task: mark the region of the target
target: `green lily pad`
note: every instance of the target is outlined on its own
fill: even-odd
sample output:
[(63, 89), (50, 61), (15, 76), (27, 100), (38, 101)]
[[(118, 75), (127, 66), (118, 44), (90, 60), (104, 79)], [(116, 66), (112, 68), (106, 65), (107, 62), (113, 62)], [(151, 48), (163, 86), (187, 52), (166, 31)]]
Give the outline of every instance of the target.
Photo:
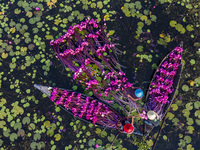
[(189, 86), (187, 85), (183, 85), (182, 88), (182, 90), (186, 92), (189, 91)]
[(142, 6), (140, 1), (135, 1), (135, 2), (136, 9), (140, 9), (139, 10), (143, 7)]
[(9, 137), (10, 135), (10, 129), (5, 130), (7, 131), (3, 131), (3, 135), (6, 137)]
[(17, 132), (17, 136), (18, 136), (21, 137), (19, 136), (23, 137), (25, 135), (25, 131), (22, 129), (21, 129)]
[(170, 22), (170, 26), (173, 27), (175, 27), (177, 23), (175, 20), (171, 20)]
[(183, 114), (186, 118), (189, 117), (190, 113), (190, 111), (186, 109), (183, 109), (182, 112)]
[(21, 122), (17, 122), (16, 124), (15, 122), (14, 129), (17, 130), (18, 129), (19, 131), (22, 127), (22, 126)]
[(195, 111), (194, 115), (196, 115), (194, 116), (200, 118), (200, 110), (196, 110), (198, 111)]
[(22, 122), (25, 126), (25, 124), (29, 124), (30, 122), (30, 118), (26, 116), (26, 117), (23, 118)]
[(185, 147), (186, 143), (183, 139), (180, 139), (180, 142), (177, 144), (181, 147)]
[(54, 130), (51, 128), (47, 130), (47, 136), (48, 134), (51, 138), (54, 134)]
[(109, 134), (111, 135), (107, 137), (109, 141), (109, 142), (113, 142), (115, 138), (115, 135), (113, 134)]
[[(44, 125), (47, 129), (49, 128), (51, 123), (49, 122), (51, 121), (46, 121), (45, 120)], [(71, 124), (70, 123), (70, 125), (71, 125)]]
[(194, 122), (192, 118), (187, 118), (187, 123), (188, 125), (192, 125)]
[(200, 108), (200, 101), (196, 101), (194, 104), (194, 106), (197, 110), (198, 109)]
[(41, 134), (40, 133), (36, 133), (35, 135), (34, 133), (33, 139), (36, 141), (41, 139)]
[(186, 104), (186, 109), (188, 110), (192, 110), (193, 108), (193, 104), (194, 103), (190, 102)]
[(147, 145), (151, 147), (152, 145), (153, 147), (153, 142), (151, 138), (150, 140), (148, 140), (146, 141)]
[(16, 14), (20, 14), (21, 12), (21, 10), (17, 8), (14, 10), (15, 15)]
[(168, 112), (167, 115), (168, 119), (171, 120), (173, 119), (175, 115), (170, 112)]
[(189, 150), (195, 150), (192, 146), (191, 144), (188, 144), (186, 149)]
[(102, 133), (101, 132), (101, 129), (100, 128), (96, 128), (96, 129), (95, 133), (98, 134)]
[(175, 125), (177, 126), (179, 121), (179, 119), (177, 118), (173, 118), (172, 121), (174, 124)]
[(194, 128), (193, 126), (189, 126), (187, 127), (188, 133), (193, 134)]
[(90, 136), (91, 134), (88, 130), (86, 133), (87, 136)]
[(195, 83), (200, 84), (200, 77), (196, 78), (194, 80)]
[(167, 136), (165, 135), (163, 135), (163, 139), (166, 141), (167, 140)]
[(101, 133), (101, 137), (103, 137), (103, 138), (107, 136), (107, 132), (106, 131), (102, 131)]
[(178, 109), (178, 108), (177, 104), (172, 104), (171, 107), (173, 111), (179, 110)]
[(200, 126), (200, 119), (195, 119), (196, 124)]
[(94, 139), (90, 139), (88, 142), (88, 145), (91, 147), (95, 145), (95, 140)]
[(10, 141), (12, 141), (12, 142), (16, 140), (18, 138), (16, 133), (12, 133), (10, 136)]
[(28, 125), (28, 129), (30, 130), (34, 130), (35, 129), (35, 125), (36, 124), (32, 123)]
[(37, 143), (36, 142), (32, 142), (30, 145), (31, 149), (36, 149)]
[(1, 98), (0, 101), (0, 107), (1, 107), (7, 102), (5, 98)]
[(102, 140), (101, 139), (97, 139), (96, 142), (96, 144), (101, 145), (102, 145)]
[(6, 125), (6, 122), (4, 121), (0, 121), (0, 128), (4, 128), (4, 125)]
[(61, 139), (61, 135), (60, 134), (56, 134), (54, 135), (55, 141), (59, 141)]
[(1, 138), (0, 141), (0, 148), (3, 144), (4, 142)]
[(189, 136), (187, 134), (184, 138), (184, 140), (187, 141), (185, 142), (189, 144), (192, 140), (193, 139)]
[(143, 47), (144, 46), (141, 45), (137, 46), (137, 50), (138, 52), (142, 52), (143, 51)]
[(194, 65), (195, 64), (195, 60), (193, 59), (190, 60), (191, 65)]
[(186, 29), (190, 32), (194, 30), (193, 25), (189, 24), (186, 26)]
[(39, 141), (41, 142), (37, 143), (37, 148), (40, 149), (44, 148), (45, 147), (45, 143), (43, 141)]
[(200, 97), (200, 89), (197, 93), (197, 96)]

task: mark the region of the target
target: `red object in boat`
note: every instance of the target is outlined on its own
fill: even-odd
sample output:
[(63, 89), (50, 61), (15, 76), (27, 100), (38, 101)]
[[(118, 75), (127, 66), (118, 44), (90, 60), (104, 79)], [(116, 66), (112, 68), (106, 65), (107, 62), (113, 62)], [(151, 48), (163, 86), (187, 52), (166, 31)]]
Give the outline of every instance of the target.
[(134, 128), (132, 124), (126, 123), (128, 124), (125, 124), (123, 128), (125, 132), (129, 134), (133, 132)]

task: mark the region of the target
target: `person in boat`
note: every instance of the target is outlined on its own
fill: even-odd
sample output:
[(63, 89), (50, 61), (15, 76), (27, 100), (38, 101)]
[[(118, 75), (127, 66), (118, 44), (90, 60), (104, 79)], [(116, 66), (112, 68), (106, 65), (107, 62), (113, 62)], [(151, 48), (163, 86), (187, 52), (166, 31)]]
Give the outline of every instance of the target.
[[(125, 117), (120, 120), (117, 124), (118, 130), (122, 133), (132, 134), (134, 131), (134, 127), (133, 122), (134, 124), (134, 118), (137, 116), (128, 116), (130, 117)], [(131, 118), (131, 123), (129, 122), (129, 118)]]

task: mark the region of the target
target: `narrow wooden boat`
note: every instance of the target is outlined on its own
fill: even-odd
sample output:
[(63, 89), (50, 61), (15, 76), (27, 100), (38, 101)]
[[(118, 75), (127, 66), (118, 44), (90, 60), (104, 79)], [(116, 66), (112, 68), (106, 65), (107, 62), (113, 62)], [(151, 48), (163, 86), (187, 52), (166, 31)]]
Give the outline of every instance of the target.
[(181, 75), (183, 66), (181, 63), (182, 44), (180, 47), (177, 47), (172, 51), (162, 60), (155, 73), (154, 74), (149, 86), (146, 97), (146, 102), (144, 108), (146, 112), (147, 116), (147, 120), (144, 121), (144, 135), (148, 135), (154, 127), (158, 126), (165, 116), (174, 100), (175, 95), (177, 88), (178, 87)]
[(111, 129), (118, 130), (123, 133), (134, 134), (142, 136), (143, 134), (142, 132), (137, 129), (134, 125), (129, 122), (129, 118), (124, 116), (123, 115), (118, 113), (115, 109), (103, 102), (83, 94), (64, 89), (60, 88), (54, 88), (37, 84), (34, 84), (35, 89), (36, 88), (49, 97), (51, 101), (56, 103), (56, 105), (57, 105), (75, 117), (76, 116), (80, 119), (86, 122), (95, 124), (105, 128), (109, 128)]

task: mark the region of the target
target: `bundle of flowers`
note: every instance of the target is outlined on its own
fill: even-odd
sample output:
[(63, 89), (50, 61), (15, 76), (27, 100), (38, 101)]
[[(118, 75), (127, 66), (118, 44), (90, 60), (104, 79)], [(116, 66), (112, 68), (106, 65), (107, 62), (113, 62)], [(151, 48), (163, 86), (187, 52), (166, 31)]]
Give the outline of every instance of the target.
[(112, 128), (117, 128), (117, 121), (121, 120), (121, 116), (113, 110), (101, 102), (94, 99), (90, 97), (86, 97), (86, 96), (79, 93), (73, 92), (67, 90), (61, 89), (54, 87), (51, 94), (50, 100), (56, 103), (56, 105), (60, 105), (67, 110), (72, 112), (74, 116), (79, 116), (77, 117), (82, 118), (90, 121), (94, 124), (103, 125), (101, 126)]
[(70, 69), (73, 73), (73, 79), (76, 80), (85, 87), (85, 90), (92, 91), (95, 96), (99, 99), (107, 103), (114, 101), (121, 105), (124, 109), (126, 104), (133, 108), (137, 109), (137, 105), (133, 101), (141, 98), (142, 97), (133, 96), (131, 99), (126, 96), (132, 92), (134, 96), (135, 89), (125, 76), (121, 69), (121, 65), (117, 61), (116, 55), (121, 52), (115, 48), (115, 44), (112, 44), (109, 40), (106, 33), (104, 31), (106, 26), (104, 25), (102, 28), (97, 20), (89, 19), (84, 22), (82, 22), (69, 28), (67, 32), (58, 39), (54, 40), (50, 42), (55, 52), (57, 57), (61, 60), (64, 65)]

